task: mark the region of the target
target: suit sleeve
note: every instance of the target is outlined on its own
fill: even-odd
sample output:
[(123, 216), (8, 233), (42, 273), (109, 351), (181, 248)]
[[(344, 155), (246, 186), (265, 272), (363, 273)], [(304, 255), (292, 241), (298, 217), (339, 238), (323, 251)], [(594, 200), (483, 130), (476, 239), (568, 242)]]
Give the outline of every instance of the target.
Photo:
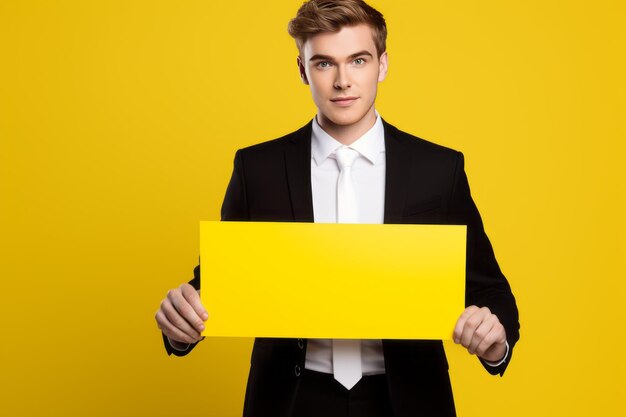
[[(224, 198), (221, 210), (221, 221), (243, 221), (248, 219), (247, 203), (245, 189), (245, 183), (241, 150), (238, 150), (235, 156), (233, 172)], [(181, 351), (174, 349), (170, 344), (166, 336), (163, 335), (164, 344), (168, 355), (183, 356), (187, 355), (198, 343), (190, 344), (187, 350)], [(196, 290), (200, 290), (200, 264), (194, 268), (193, 277), (189, 282)]]
[(244, 170), (242, 150), (238, 150), (235, 156), (233, 172), (225, 194), (221, 210), (221, 221), (245, 221), (249, 220), (248, 206), (246, 194), (246, 184)]
[(473, 305), (480, 307), (488, 307), (492, 313), (496, 315), (505, 329), (509, 348), (509, 352), (505, 362), (495, 367), (487, 365), (481, 360), (486, 370), (492, 374), (503, 374), (512, 356), (513, 348), (519, 338), (519, 320), (517, 306), (508, 281), (502, 273), (496, 260), (492, 246), (484, 230), (482, 219), (472, 198), (466, 174), (464, 170), (464, 159), (462, 154), (458, 152), (453, 190), (450, 202), (450, 208), (453, 218), (461, 224), (467, 224), (466, 306)]

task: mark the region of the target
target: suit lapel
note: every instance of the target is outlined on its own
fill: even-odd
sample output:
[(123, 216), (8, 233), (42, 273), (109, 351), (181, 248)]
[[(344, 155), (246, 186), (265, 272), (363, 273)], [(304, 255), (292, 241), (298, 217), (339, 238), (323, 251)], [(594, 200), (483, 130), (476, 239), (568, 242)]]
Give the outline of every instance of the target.
[(314, 220), (312, 197), (311, 176), (311, 121), (309, 123), (294, 133), (293, 134), (285, 152), (285, 162), (291, 205), (294, 221), (301, 222), (313, 222)]
[[(314, 222), (311, 180), (311, 122), (292, 134), (290, 143), (285, 152), (285, 160), (292, 210), (295, 222)], [(411, 157), (408, 151), (397, 133), (397, 129), (383, 120), (385, 140), (386, 170), (385, 187), (384, 220), (385, 224), (402, 223), (402, 216), (406, 201), (407, 189), (409, 181)]]
[(409, 181), (411, 159), (409, 151), (401, 141), (401, 139), (397, 133), (397, 129), (383, 120), (385, 140), (386, 170), (385, 185), (384, 222), (386, 224), (402, 223), (402, 215), (406, 203), (407, 189)]

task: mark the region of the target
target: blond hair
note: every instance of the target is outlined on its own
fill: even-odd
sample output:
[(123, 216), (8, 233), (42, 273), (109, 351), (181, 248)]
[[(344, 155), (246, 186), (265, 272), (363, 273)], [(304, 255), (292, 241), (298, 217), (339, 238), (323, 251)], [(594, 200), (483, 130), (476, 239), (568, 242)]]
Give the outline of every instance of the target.
[(373, 29), (373, 38), (379, 58), (386, 49), (386, 42), (387, 32), (385, 20), (381, 13), (361, 0), (308, 0), (299, 9), (296, 16), (288, 23), (288, 32), (294, 39), (301, 55), (303, 44), (311, 37), (320, 33), (337, 32), (346, 26), (353, 26), (365, 23)]

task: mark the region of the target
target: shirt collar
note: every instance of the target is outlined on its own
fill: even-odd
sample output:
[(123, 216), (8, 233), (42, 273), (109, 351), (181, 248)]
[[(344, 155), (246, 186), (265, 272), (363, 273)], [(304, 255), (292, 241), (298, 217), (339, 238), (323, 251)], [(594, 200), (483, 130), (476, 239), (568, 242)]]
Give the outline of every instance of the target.
[[(381, 152), (385, 152), (384, 129), (380, 115), (376, 111), (376, 120), (373, 126), (363, 135), (349, 146), (351, 148), (357, 151), (374, 165), (379, 157), (378, 156)], [(313, 158), (318, 166), (322, 163), (339, 148), (345, 146), (335, 139), (322, 129), (315, 117), (312, 122), (311, 153)]]

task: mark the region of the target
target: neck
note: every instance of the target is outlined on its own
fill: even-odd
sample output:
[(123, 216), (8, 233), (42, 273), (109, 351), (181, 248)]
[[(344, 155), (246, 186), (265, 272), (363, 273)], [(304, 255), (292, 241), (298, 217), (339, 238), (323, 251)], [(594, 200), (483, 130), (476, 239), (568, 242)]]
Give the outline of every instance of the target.
[(323, 130), (343, 145), (349, 146), (371, 129), (376, 121), (376, 116), (373, 105), (372, 107), (361, 120), (349, 125), (343, 125), (335, 123), (320, 113), (317, 114), (317, 122)]

